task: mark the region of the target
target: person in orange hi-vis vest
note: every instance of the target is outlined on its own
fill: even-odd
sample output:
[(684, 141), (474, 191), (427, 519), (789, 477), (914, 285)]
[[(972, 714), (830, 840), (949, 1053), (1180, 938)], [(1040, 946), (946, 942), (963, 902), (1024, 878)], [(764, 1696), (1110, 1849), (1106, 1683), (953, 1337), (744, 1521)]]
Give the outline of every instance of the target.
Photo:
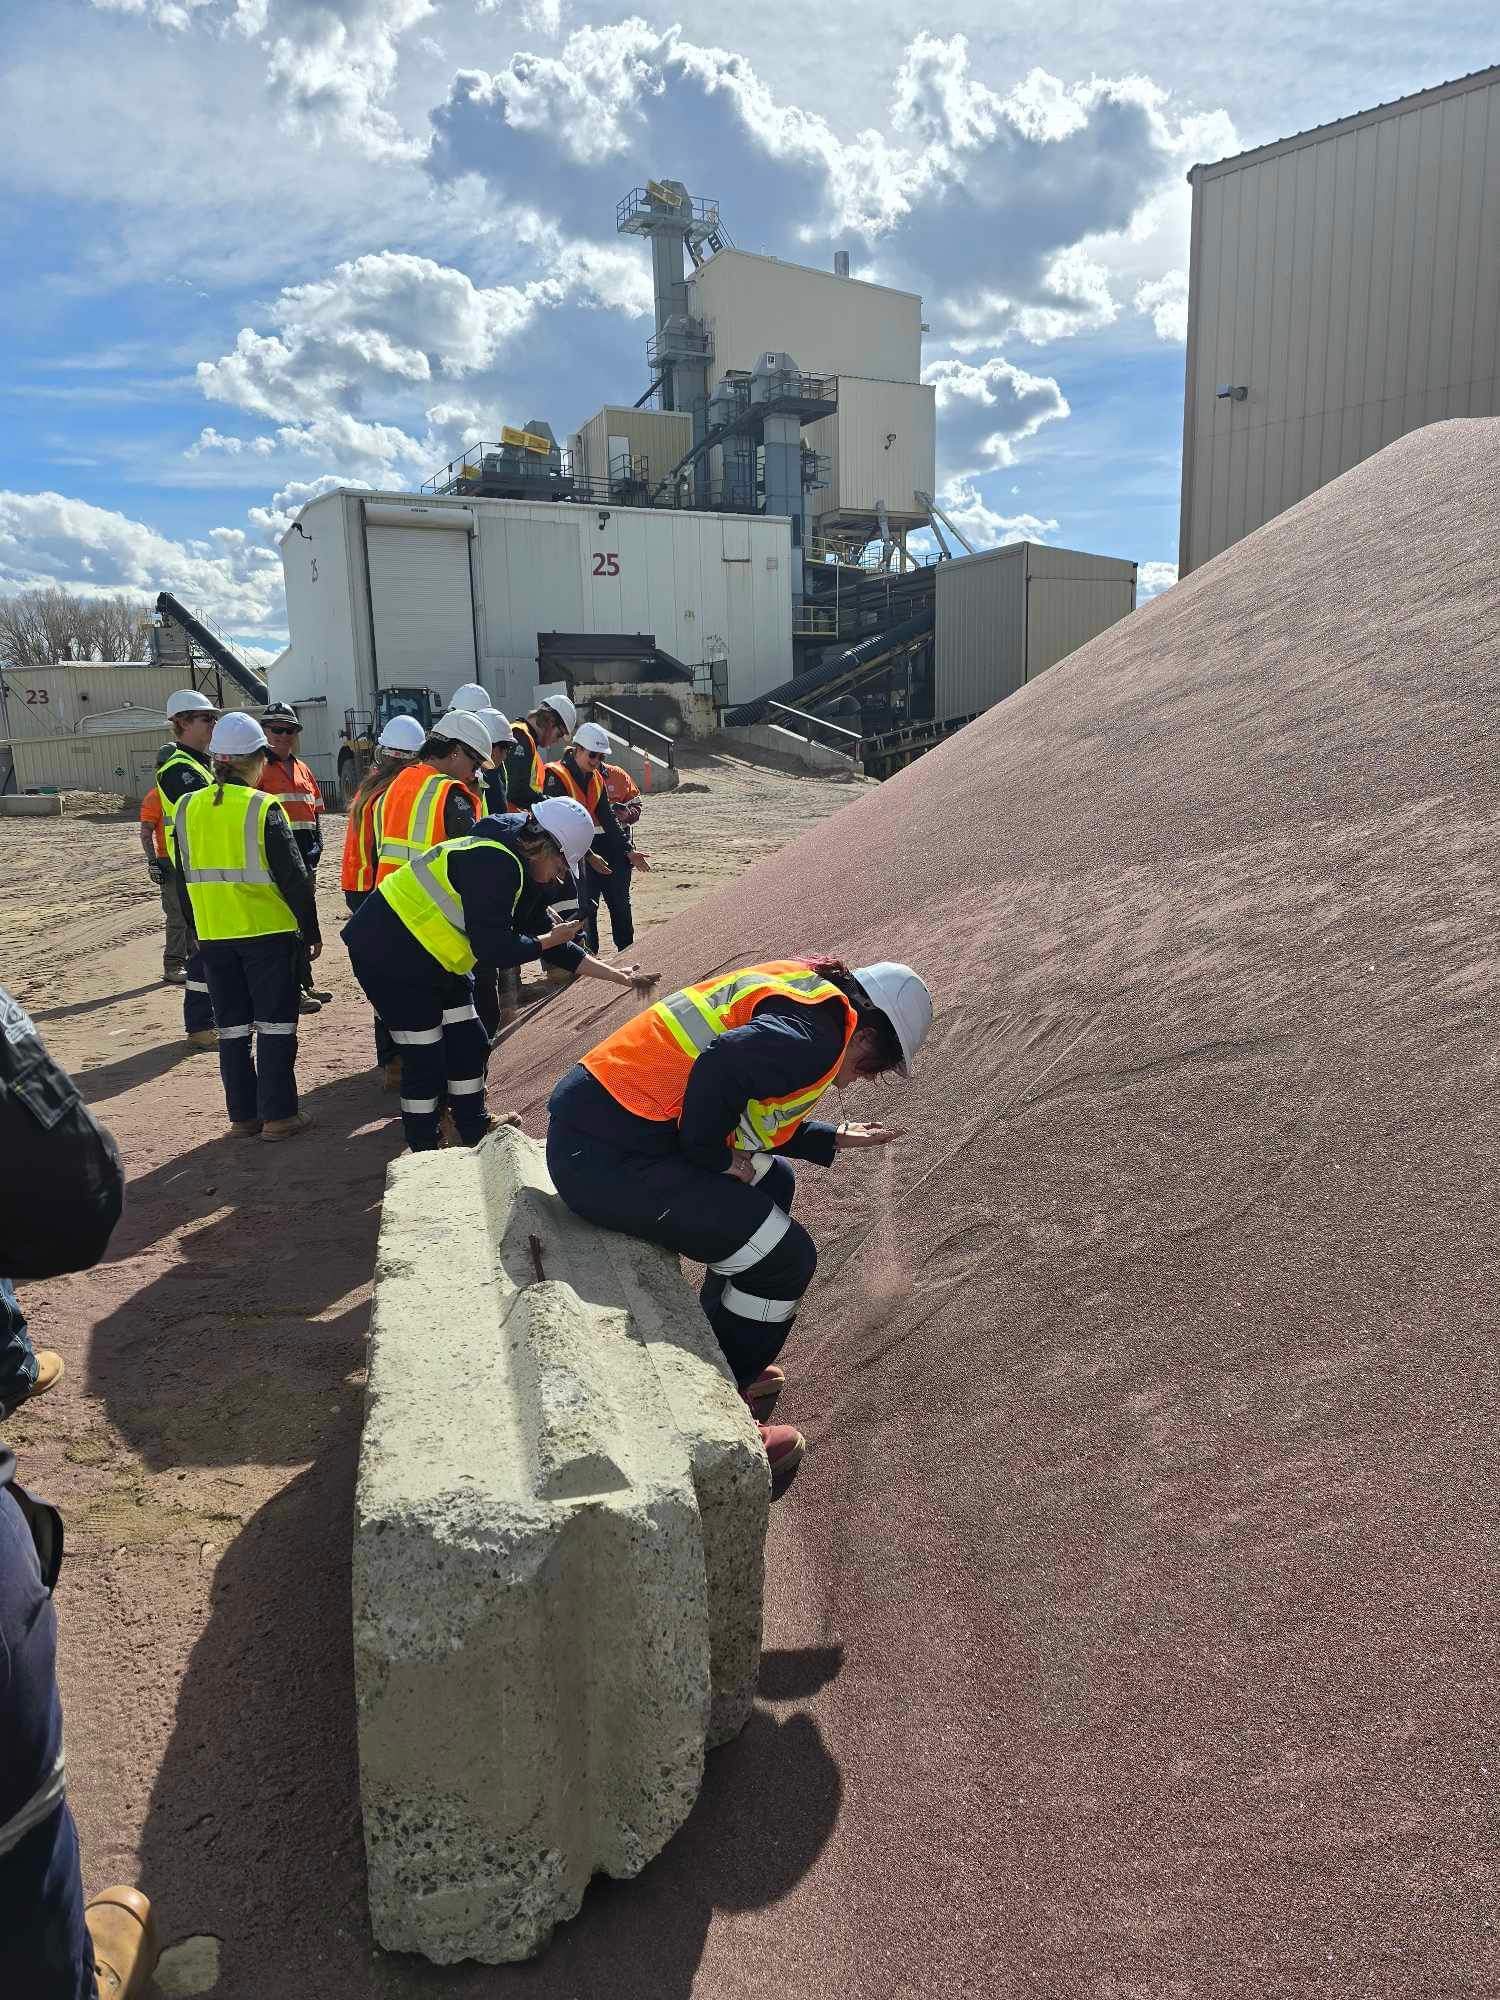
[[(403, 714), (388, 721), (377, 739), (376, 758), (360, 783), (348, 811), (340, 881), (351, 915), (375, 889), (377, 856), (376, 819), (380, 803), (392, 783), (410, 765), (425, 741), (425, 731), (415, 717)], [(374, 1018), (376, 1056), (386, 1090), (394, 1092), (400, 1089), (400, 1064), (397, 1049), (378, 1014)]]
[(163, 955), (163, 982), (180, 986), (185, 984), (187, 963), (191, 953), (191, 935), (186, 926), (177, 893), (172, 863), (166, 847), (163, 804), (159, 790), (153, 785), (142, 800), (140, 810), (140, 839), (150, 881), (159, 893), (165, 921), (165, 937)]
[(786, 1382), (776, 1361), (816, 1267), (816, 1245), (790, 1214), (795, 1188), (791, 1157), (827, 1166), (844, 1149), (884, 1146), (902, 1135), (880, 1124), (823, 1123), (812, 1115), (829, 1089), (894, 1072), (906, 1075), (932, 1024), (932, 997), (909, 966), (884, 961), (853, 971), (840, 961), (822, 956), (759, 964), (714, 975), (649, 1007), (592, 1049), (556, 1086), (549, 1104), (548, 1167), (560, 1198), (586, 1221), (656, 1243), (708, 1267), (700, 1302), (762, 1434), (776, 1498), (793, 1479), (805, 1445), (796, 1429), (766, 1423)]
[[(312, 882), (316, 884), (316, 869), (322, 853), (321, 816), (325, 805), (315, 774), (296, 752), (303, 725), (294, 708), (286, 703), (273, 703), (264, 711), (260, 721), (267, 740), (267, 752), (263, 773), (256, 788), (277, 798), (291, 824), (294, 839)], [(314, 989), (309, 961), (300, 966), (299, 1014), (317, 1013), (333, 996), (330, 991)]]
[(622, 950), (634, 941), (633, 918), (628, 895), (632, 872), (649, 869), (648, 855), (633, 848), (615, 815), (603, 771), (612, 740), (602, 726), (588, 721), (577, 726), (567, 750), (546, 769), (545, 786), (547, 796), (570, 796), (585, 806), (594, 819), (599, 833), (577, 881), (577, 912), (584, 925), (584, 937), (590, 950), (598, 952), (598, 905), (601, 893), (616, 885), (614, 897), (610, 902), (612, 931), (616, 948)]

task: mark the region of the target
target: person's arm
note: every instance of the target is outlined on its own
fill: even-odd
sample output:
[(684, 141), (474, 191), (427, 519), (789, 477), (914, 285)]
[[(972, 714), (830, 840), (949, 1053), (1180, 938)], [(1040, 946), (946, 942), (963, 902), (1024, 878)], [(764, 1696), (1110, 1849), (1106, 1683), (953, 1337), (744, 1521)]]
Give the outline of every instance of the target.
[(28, 1015), (9, 994), (0, 988), (0, 1273), (12, 1279), (41, 1279), (88, 1268), (102, 1258), (123, 1205), (124, 1175), (115, 1141), (84, 1104), (73, 1080), (50, 1056)]
[(607, 790), (601, 787), (597, 813), (599, 830), (593, 852), (600, 852), (611, 870), (617, 873), (627, 871), (631, 865), (629, 844), (616, 818)]
[(316, 866), (322, 855), (323, 843), (321, 828), (321, 816), (324, 810), (324, 802), (318, 782), (310, 767), (304, 764), (302, 768), (306, 788), (311, 790), (314, 815), (312, 830), (312, 840), (309, 844), (310, 850), (307, 858), (309, 866)]
[[(460, 784), (454, 783), (448, 788), (444, 805), (442, 839), (449, 840), (464, 837), (474, 831), (476, 821), (472, 799)], [(491, 963), (490, 959), (481, 959), (481, 963)]]
[(531, 746), (518, 738), (505, 759), (505, 780), (508, 800), (518, 810), (526, 810), (542, 796), (533, 789), (531, 783)]
[(274, 884), (290, 907), (303, 942), (310, 947), (322, 947), (314, 889), (308, 869), (284, 809), (277, 805), (266, 814), (265, 835), (267, 862)]
[[(751, 1099), (786, 1096), (809, 1088), (837, 1065), (844, 1045), (841, 1015), (832, 1006), (812, 1008), (793, 1005), (784, 1013), (763, 1008), (748, 1025), (719, 1035), (692, 1065), (679, 1122), (680, 1145), (691, 1162), (711, 1171), (727, 1171), (733, 1162), (733, 1149), (726, 1143)], [(828, 1165), (834, 1149), (830, 1141), (820, 1141), (815, 1132), (800, 1156)]]
[(180, 856), (177, 833), (177, 822), (174, 820), (168, 845), (174, 883), (179, 906), (190, 938), (196, 937), (196, 920)]

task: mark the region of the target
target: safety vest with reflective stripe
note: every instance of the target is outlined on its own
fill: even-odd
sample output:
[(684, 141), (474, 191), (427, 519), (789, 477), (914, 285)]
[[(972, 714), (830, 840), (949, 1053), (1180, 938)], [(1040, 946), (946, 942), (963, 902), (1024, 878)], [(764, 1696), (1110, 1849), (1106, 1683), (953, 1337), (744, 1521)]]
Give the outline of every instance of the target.
[(472, 788), (422, 762), (403, 770), (381, 796), (376, 813), (377, 884), (396, 869), (442, 841), (448, 794), (455, 787), (464, 793), (483, 815)]
[(164, 836), (170, 841), (178, 807), (189, 794), (184, 793), (175, 802), (161, 786), (161, 780), (173, 767), (182, 767), (194, 773), (200, 782), (200, 788), (212, 782), (210, 771), (201, 760), (181, 747), (176, 747), (157, 766), (156, 780), (162, 804)]
[(187, 887), (198, 938), (204, 942), (297, 932), (297, 920), (270, 873), (266, 847), (266, 827), (273, 812), (285, 815), (278, 799), (233, 782), (191, 793), (180, 802), (175, 828), (178, 861)]
[(679, 991), (631, 1020), (582, 1058), (583, 1065), (624, 1108), (650, 1121), (679, 1121), (692, 1065), (719, 1035), (750, 1022), (757, 1004), (774, 995), (810, 1006), (837, 1001), (845, 1013), (839, 1062), (816, 1082), (791, 1094), (751, 1099), (726, 1143), (739, 1151), (769, 1151), (786, 1144), (833, 1082), (858, 1023), (855, 1008), (837, 988), (802, 962), (773, 962), (729, 974)]
[(468, 942), (462, 901), (450, 881), (449, 864), (454, 853), (487, 848), (504, 855), (514, 864), (516, 879), (510, 906), (512, 916), (519, 903), (526, 878), (522, 862), (504, 843), (471, 835), (436, 844), (379, 882), (376, 887), (411, 934), (445, 970), (459, 975), (472, 971), (477, 959)]
[[(529, 725), (517, 721), (512, 726), (517, 745), (529, 754), (529, 786), (534, 798), (540, 798), (544, 793), (547, 767)], [(527, 810), (531, 801), (511, 801), (512, 811)]]
[(277, 798), (283, 806), (293, 826), (315, 827), (323, 803), (316, 779), (308, 766), (295, 756), (290, 761), (290, 768), (274, 757), (268, 756), (259, 783), (259, 789)]
[(366, 797), (348, 812), (339, 886), (346, 892), (368, 891), (376, 885), (377, 815), (384, 792)]
[(600, 824), (599, 802), (605, 791), (603, 776), (597, 772), (592, 775), (587, 786), (582, 785), (564, 757), (547, 768), (546, 783), (548, 788), (556, 781), (558, 789), (554, 796), (564, 791), (589, 811), (596, 824)]

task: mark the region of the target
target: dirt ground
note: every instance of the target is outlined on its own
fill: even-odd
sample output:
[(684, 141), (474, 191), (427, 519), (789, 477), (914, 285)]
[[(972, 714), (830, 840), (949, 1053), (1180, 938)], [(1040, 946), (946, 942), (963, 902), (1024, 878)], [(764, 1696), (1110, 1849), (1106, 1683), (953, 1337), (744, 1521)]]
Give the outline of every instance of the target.
[[(89, 1888), (138, 1880), (156, 1900), (168, 1955), (159, 1990), (240, 2000), (291, 2000), (277, 1969), (236, 1952), (237, 1914), (274, 1897), (304, 1964), (370, 1951), (363, 1907), (328, 1908), (317, 1892), (331, 1848), (358, 1849), (348, 1623), (348, 1516), (359, 1427), (367, 1310), (385, 1170), (402, 1145), (394, 1100), (378, 1090), (368, 1012), (339, 944), (341, 817), (330, 818), (319, 890), (327, 946), (317, 974), (335, 1000), (301, 1027), (298, 1086), (318, 1129), (279, 1151), (228, 1139), (216, 1060), (182, 1038), (180, 990), (160, 984), (161, 917), (130, 816), (75, 810), (60, 820), (0, 821), (3, 981), (23, 1003), (117, 1139), (130, 1176), (126, 1211), (104, 1263), (90, 1272), (21, 1290), (35, 1342), (65, 1357), (64, 1383), (5, 1426), (27, 1484), (62, 1507), (69, 1552), (57, 1599), (71, 1789)], [(788, 776), (705, 753), (683, 775), (704, 789), (653, 797), (637, 834), (654, 867), (637, 885), (637, 959), (651, 965), (651, 931), (855, 796), (849, 781)], [(216, 1850), (243, 1853), (243, 1814), (263, 1819), (262, 1866), (250, 1881), (216, 1864)], [(527, 1061), (524, 1026), (492, 1064), (490, 1104), (505, 1107), (507, 1074)], [(284, 1603), (320, 1592), (327, 1616), (283, 1619)], [(415, 1969), (401, 1979), (402, 1993), (452, 1988)]]

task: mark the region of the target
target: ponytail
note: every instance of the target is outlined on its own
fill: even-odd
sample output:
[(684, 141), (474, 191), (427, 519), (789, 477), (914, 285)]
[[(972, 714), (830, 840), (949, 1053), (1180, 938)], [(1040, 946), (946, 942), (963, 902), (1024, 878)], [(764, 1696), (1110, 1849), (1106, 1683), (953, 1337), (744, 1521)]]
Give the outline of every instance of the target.
[(901, 1067), (905, 1059), (900, 1041), (890, 1017), (872, 1003), (854, 973), (842, 960), (824, 955), (810, 955), (804, 961), (810, 970), (837, 988), (855, 1008), (859, 1029), (868, 1030), (872, 1044), (870, 1060), (861, 1066), (861, 1074), (876, 1076)]

